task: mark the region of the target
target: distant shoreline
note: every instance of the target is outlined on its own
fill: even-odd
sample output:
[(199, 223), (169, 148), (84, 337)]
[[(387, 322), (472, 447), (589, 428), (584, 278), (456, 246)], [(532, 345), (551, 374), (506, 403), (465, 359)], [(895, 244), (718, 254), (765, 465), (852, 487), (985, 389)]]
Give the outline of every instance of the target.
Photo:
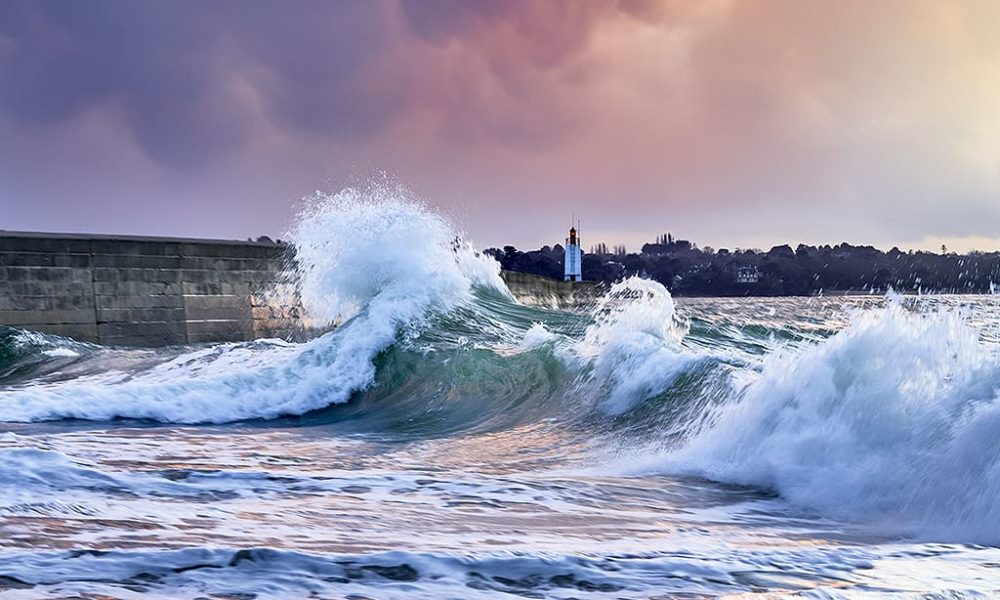
[[(657, 243), (643, 245), (639, 252), (626, 253), (622, 246), (609, 253), (604, 244), (596, 244), (592, 252), (582, 254), (582, 278), (608, 284), (634, 275), (660, 282), (677, 297), (792, 297), (875, 295), (890, 290), (906, 295), (951, 294), (989, 295), (1000, 289), (1000, 252), (949, 253), (907, 252), (894, 248), (886, 252), (871, 246), (854, 246), (844, 243), (833, 246), (780, 245), (765, 251), (752, 249), (740, 250), (700, 248), (688, 240), (675, 240), (668, 234), (658, 238)], [(486, 249), (485, 253), (495, 258), (505, 270), (561, 279), (563, 273), (564, 249), (557, 245), (523, 252), (512, 246)]]

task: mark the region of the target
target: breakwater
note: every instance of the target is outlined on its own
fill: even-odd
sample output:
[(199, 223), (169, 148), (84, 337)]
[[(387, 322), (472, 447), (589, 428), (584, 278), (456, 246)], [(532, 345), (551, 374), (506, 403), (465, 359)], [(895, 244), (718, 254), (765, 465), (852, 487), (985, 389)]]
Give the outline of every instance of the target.
[(292, 291), (277, 295), (282, 269), (290, 251), (287, 246), (273, 243), (148, 237), (0, 232), (0, 324), (109, 345), (157, 346), (215, 341), (240, 341), (266, 337), (290, 337), (300, 325), (300, 309)]
[(522, 304), (560, 310), (574, 310), (591, 305), (601, 295), (603, 288), (602, 283), (587, 281), (567, 282), (527, 273), (503, 270), (501, 274), (504, 281), (515, 299)]

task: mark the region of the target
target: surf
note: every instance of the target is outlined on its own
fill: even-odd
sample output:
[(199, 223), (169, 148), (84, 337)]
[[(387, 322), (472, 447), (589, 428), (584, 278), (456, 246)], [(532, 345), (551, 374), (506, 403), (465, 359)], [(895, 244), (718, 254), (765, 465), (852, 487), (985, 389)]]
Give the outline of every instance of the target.
[(275, 423), (400, 440), (426, 440), (511, 431), (550, 431), (603, 464), (626, 455), (631, 475), (669, 474), (772, 490), (798, 510), (914, 535), (990, 543), (1000, 542), (1000, 441), (1000, 361), (993, 335), (979, 327), (969, 309), (943, 309), (897, 298), (852, 311), (843, 324), (805, 312), (742, 320), (715, 307), (685, 310), (661, 284), (635, 277), (618, 282), (586, 312), (574, 314), (519, 305), (510, 297), (493, 259), (475, 251), (454, 225), (400, 188), (381, 187), (314, 196), (288, 235), (297, 252), (290, 276), (311, 320), (334, 329), (303, 344), (273, 340), (151, 351), (106, 348), (8, 329), (0, 339), (0, 422), (77, 420), (101, 422), (136, 420), (169, 424)]
[(681, 444), (656, 458), (648, 459), (640, 471), (698, 475), (715, 480), (774, 489), (796, 506), (833, 517), (864, 521), (885, 531), (996, 544), (1000, 539), (1000, 361), (995, 346), (983, 343), (980, 330), (970, 324), (966, 310), (919, 310), (896, 296), (884, 308), (857, 312), (846, 328), (826, 339), (786, 348), (765, 357), (759, 371), (749, 383), (687, 425), (688, 432)]

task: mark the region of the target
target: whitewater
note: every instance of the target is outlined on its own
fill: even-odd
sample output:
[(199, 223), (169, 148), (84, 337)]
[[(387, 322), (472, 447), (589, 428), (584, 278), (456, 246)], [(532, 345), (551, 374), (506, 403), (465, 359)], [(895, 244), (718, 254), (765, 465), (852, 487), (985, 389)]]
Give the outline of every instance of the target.
[(453, 223), (399, 188), (384, 186), (313, 197), (289, 233), (297, 258), (287, 277), (299, 287), (306, 314), (322, 333), (304, 342), (273, 340), (155, 349), (115, 349), (0, 326), (0, 598), (744, 598), (1000, 598), (1000, 296), (675, 299), (656, 282), (633, 277), (610, 286), (596, 304), (571, 313), (518, 305), (505, 287), (495, 260), (475, 250)]

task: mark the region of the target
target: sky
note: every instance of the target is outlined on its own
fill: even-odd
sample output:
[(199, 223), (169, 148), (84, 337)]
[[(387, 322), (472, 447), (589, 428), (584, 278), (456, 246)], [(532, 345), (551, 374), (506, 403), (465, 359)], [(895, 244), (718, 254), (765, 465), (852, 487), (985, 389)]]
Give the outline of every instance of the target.
[(285, 232), (305, 196), (389, 176), (456, 221), (479, 247), (512, 243), (525, 249), (561, 242), (573, 214), (582, 221), (584, 243), (626, 244), (632, 251), (664, 231), (712, 247), (767, 247), (782, 243), (849, 243), (964, 251), (1000, 249), (1000, 1), (894, 0), (512, 1), (508, 2), (421, 0), (256, 1), (6, 0), (0, 3), (0, 229), (240, 238)]

